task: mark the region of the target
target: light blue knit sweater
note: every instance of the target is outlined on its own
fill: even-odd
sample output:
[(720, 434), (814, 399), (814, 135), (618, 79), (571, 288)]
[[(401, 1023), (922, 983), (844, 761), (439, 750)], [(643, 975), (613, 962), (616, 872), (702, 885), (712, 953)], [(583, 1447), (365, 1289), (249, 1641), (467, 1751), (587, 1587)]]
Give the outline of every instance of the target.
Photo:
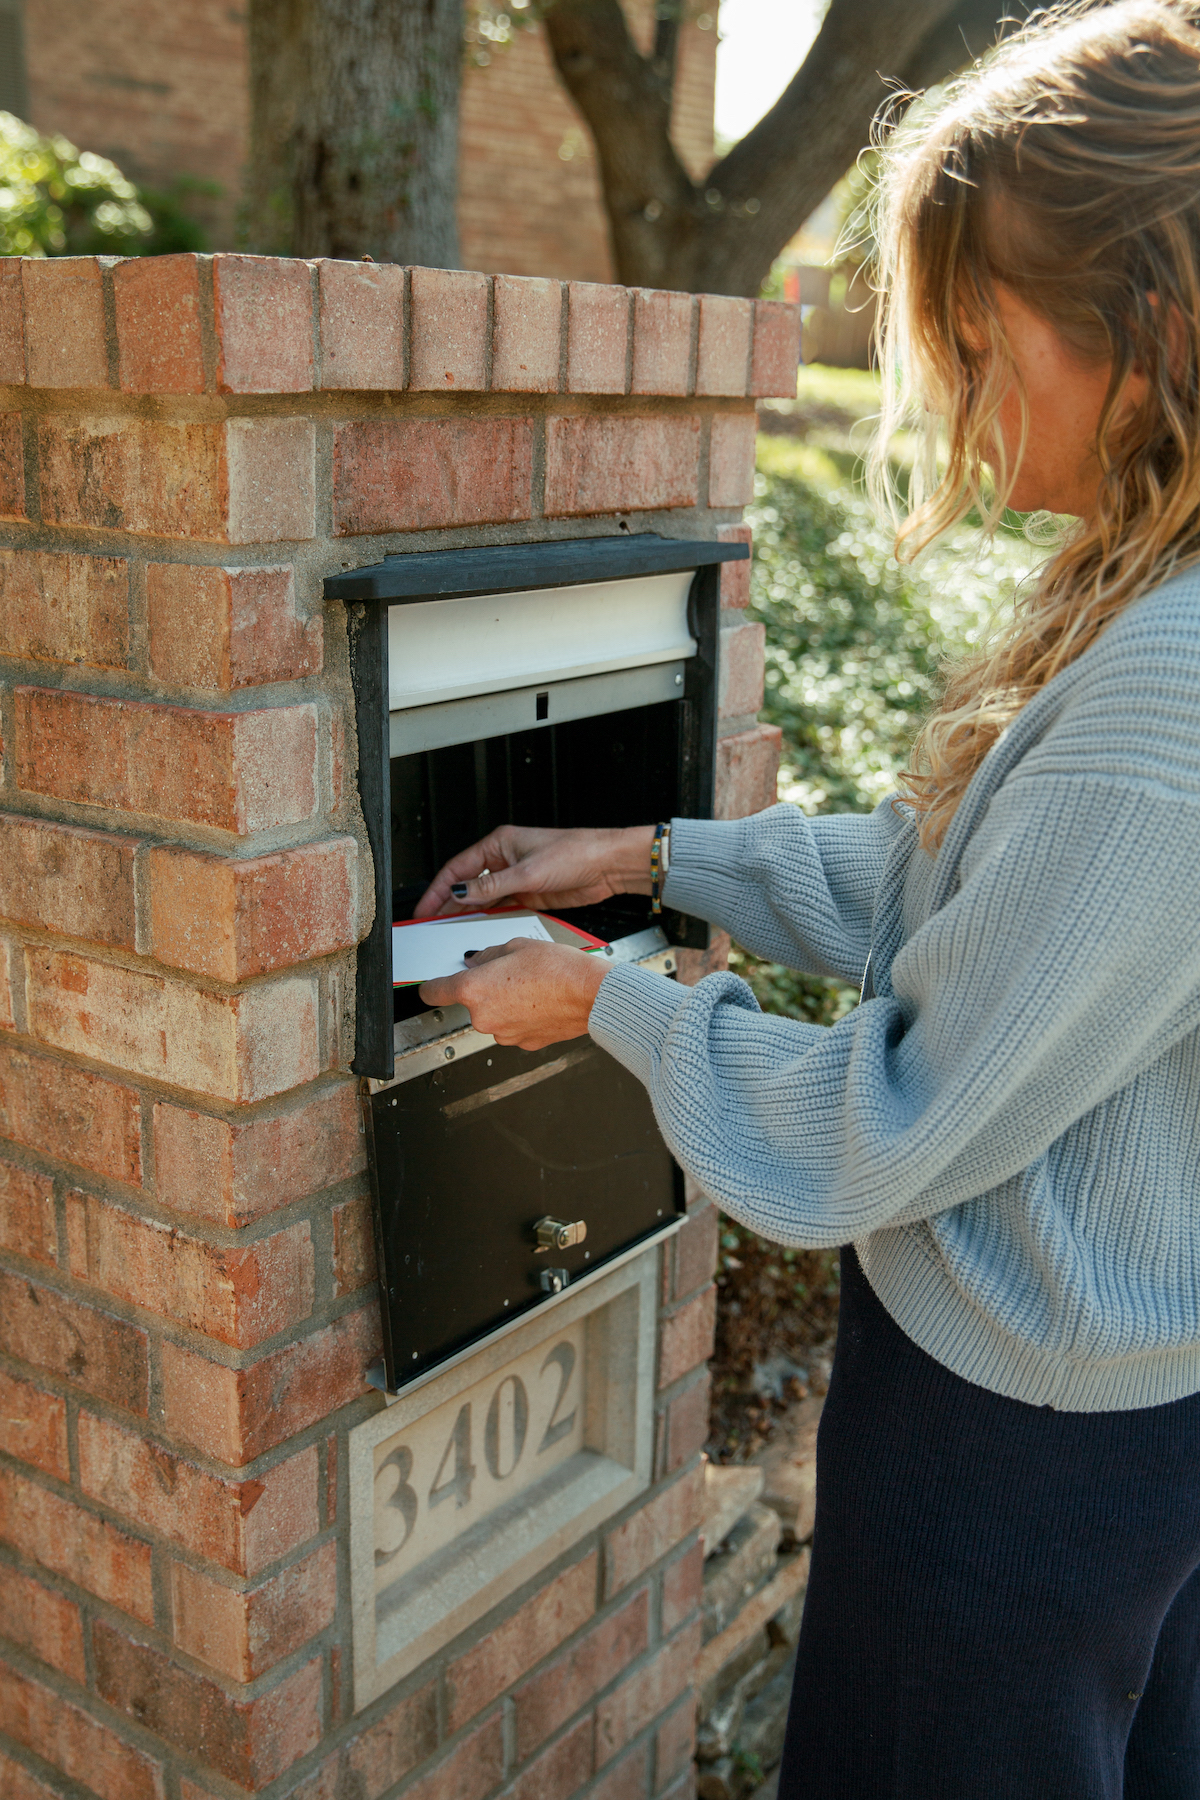
[(646, 1083), (664, 1136), (679, 1161), (730, 1214), (773, 1240), (815, 1247), (854, 1241), (870, 1284), (899, 1326), (936, 1359), (970, 1381), (1027, 1402), (1080, 1412), (1152, 1406), (1200, 1390), (1200, 575), (1180, 575), (1134, 605), (1018, 715), (976, 774), (933, 863), (919, 848), (912, 816), (884, 802), (872, 815), (808, 818), (786, 804), (735, 823), (673, 822), (667, 901), (724, 928), (760, 956), (858, 982), (870, 949), (876, 995), (830, 1029), (762, 1014), (747, 986), (730, 975), (711, 975), (691, 990), (630, 966), (605, 976), (590, 1019), (592, 1036)]

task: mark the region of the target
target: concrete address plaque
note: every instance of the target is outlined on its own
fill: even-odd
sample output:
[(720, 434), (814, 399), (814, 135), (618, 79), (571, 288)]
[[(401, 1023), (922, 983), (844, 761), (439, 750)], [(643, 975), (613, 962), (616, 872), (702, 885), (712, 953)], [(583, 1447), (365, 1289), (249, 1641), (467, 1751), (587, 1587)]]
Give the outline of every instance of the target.
[(351, 1544), (356, 1711), (369, 1703), (645, 1489), (651, 1480), (657, 1252), (654, 1245), (564, 1295), (560, 1301), (404, 1395), (350, 1433)]

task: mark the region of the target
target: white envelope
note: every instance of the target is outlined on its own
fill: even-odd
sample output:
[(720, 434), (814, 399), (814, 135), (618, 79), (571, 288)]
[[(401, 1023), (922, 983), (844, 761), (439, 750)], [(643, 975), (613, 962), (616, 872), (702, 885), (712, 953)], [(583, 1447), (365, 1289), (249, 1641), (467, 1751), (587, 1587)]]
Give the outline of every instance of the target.
[(465, 967), (464, 952), (505, 944), (516, 937), (548, 942), (555, 941), (537, 914), (476, 914), (393, 926), (393, 985), (408, 985), (461, 972)]

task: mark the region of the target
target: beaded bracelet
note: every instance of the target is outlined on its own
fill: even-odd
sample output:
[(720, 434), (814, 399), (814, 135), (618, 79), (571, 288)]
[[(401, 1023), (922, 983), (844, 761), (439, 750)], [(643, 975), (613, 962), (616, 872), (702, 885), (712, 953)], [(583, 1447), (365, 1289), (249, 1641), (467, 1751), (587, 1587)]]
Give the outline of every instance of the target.
[(670, 822), (657, 824), (651, 848), (650, 864), (651, 882), (652, 914), (661, 914), (662, 908), (661, 890), (669, 870)]

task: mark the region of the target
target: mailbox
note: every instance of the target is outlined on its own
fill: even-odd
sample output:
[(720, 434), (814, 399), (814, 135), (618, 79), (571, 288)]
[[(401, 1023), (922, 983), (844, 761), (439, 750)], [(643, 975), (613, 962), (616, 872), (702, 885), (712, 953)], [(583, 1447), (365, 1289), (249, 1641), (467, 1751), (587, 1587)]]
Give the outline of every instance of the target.
[[(644, 1088), (588, 1038), (526, 1054), (472, 1030), (465, 1008), (424, 1009), (415, 988), (392, 988), (392, 933), (447, 858), (501, 823), (616, 826), (712, 814), (720, 563), (748, 555), (745, 544), (690, 542), (644, 534), (388, 556), (382, 563), (328, 578), (326, 595), (347, 602), (358, 737), (360, 795), (375, 868), (375, 920), (358, 956), (355, 1070), (362, 1079), (381, 1288), (385, 1354), (378, 1384), (393, 1393), (475, 1348), (674, 1226), (683, 1209), (681, 1177), (659, 1135)], [(649, 898), (623, 896), (561, 917), (604, 941), (602, 955), (674, 973), (678, 947), (706, 947), (707, 926), (667, 910), (653, 916)]]

